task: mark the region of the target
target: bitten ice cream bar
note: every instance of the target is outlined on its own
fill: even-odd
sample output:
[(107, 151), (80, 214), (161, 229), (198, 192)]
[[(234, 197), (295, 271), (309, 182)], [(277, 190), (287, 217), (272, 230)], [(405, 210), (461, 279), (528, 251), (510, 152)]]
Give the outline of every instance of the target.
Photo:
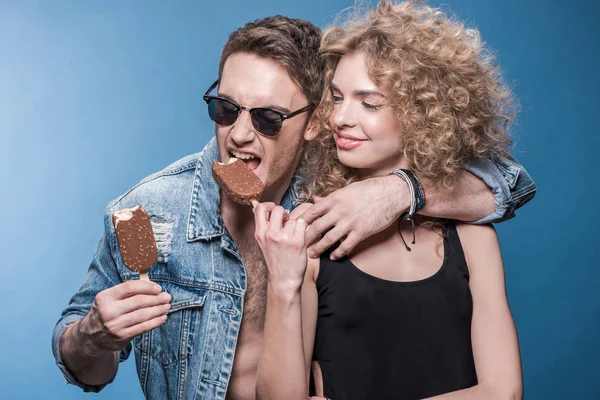
[(149, 280), (147, 270), (151, 268), (156, 261), (157, 255), (157, 250), (151, 223), (150, 218), (144, 208), (139, 205), (133, 208), (120, 210), (113, 214), (113, 221), (122, 259), (126, 267), (132, 271), (140, 273), (140, 280)]
[(228, 164), (223, 164), (213, 160), (212, 170), (213, 176), (215, 180), (220, 186), (236, 203), (244, 205), (253, 205), (253, 202), (259, 201), (264, 191), (264, 185), (260, 179), (248, 168), (244, 162), (236, 158), (232, 158)]

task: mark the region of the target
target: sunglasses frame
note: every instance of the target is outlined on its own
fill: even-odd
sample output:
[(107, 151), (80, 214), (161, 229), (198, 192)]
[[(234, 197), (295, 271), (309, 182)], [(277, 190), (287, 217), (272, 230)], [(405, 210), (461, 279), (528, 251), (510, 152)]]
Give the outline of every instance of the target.
[[(232, 123), (228, 125), (222, 125), (213, 120), (218, 125), (225, 126), (229, 126), (236, 122), (242, 110), (245, 110), (249, 112), (252, 118), (253, 126), (258, 133), (266, 137), (274, 137), (278, 135), (282, 127), (284, 121), (298, 115), (308, 111), (313, 108), (312, 103), (300, 109), (290, 113), (286, 113), (276, 109), (265, 107), (259, 107), (251, 108), (240, 105), (229, 99), (218, 96), (210, 96), (209, 93), (216, 88), (220, 80), (216, 80), (205, 93), (203, 97), (208, 106), (211, 100), (219, 100), (224, 101), (232, 105), (238, 109), (238, 115)], [(281, 118), (278, 122), (279, 126), (274, 134), (270, 135), (259, 131), (254, 124), (255, 120), (253, 116), (253, 112), (259, 110), (265, 110), (276, 113)]]

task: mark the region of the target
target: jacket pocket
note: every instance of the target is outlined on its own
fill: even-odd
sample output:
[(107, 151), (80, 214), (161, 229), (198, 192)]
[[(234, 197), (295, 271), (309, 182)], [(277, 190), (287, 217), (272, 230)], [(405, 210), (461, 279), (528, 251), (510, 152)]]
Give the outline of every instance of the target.
[(171, 308), (167, 315), (167, 321), (160, 326), (135, 338), (134, 343), (137, 350), (146, 355), (151, 357), (164, 367), (169, 366), (189, 357), (194, 351), (194, 339), (198, 334), (200, 317), (206, 297), (206, 289), (186, 285), (180, 282), (154, 280), (160, 285), (172, 296)]

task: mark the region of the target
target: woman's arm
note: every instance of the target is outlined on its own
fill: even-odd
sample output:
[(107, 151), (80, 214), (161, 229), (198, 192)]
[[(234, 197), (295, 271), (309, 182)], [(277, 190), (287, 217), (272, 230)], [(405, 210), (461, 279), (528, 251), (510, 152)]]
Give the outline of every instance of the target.
[(522, 399), (523, 395), (521, 365), (517, 334), (506, 296), (504, 270), (496, 232), (491, 225), (468, 225), (458, 224), (457, 227), (470, 272), (470, 288), (473, 300), (472, 335), (472, 344), (478, 384), (471, 388), (433, 397), (436, 400), (469, 399)]
[(315, 340), (318, 311), (318, 295), (316, 285), (316, 279), (318, 275), (320, 259), (309, 259), (308, 260), (307, 270), (301, 292), (302, 326), (302, 331), (307, 381), (307, 390), (310, 379), (311, 366)]
[[(261, 356), (259, 361), (256, 394), (258, 399), (308, 399), (309, 374), (315, 334), (317, 315), (317, 295), (315, 283), (315, 269), (320, 261), (312, 259), (307, 264), (306, 247), (302, 245), (303, 257), (293, 256), (297, 249), (284, 241), (285, 237), (290, 235), (286, 230), (287, 225), (296, 223), (295, 218), (302, 209), (293, 211), (290, 219), (283, 228), (276, 209), (267, 218), (262, 214), (262, 210), (257, 209), (257, 239), (263, 252), (269, 273), (269, 279), (267, 291), (267, 304)], [(275, 222), (266, 228), (259, 223), (258, 218)], [(304, 238), (304, 231), (294, 233), (295, 239)], [(306, 223), (297, 225), (306, 228)], [(261, 237), (261, 230), (267, 233)], [(296, 270), (291, 275), (288, 270)], [(275, 238), (284, 238), (277, 242)]]

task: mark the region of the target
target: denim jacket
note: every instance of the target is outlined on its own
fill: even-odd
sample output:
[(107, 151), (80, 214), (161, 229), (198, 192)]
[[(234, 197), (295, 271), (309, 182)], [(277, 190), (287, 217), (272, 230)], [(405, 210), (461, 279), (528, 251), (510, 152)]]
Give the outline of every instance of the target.
[[(211, 167), (212, 161), (219, 158), (218, 146), (213, 138), (202, 152), (183, 158), (159, 172), (148, 177), (121, 196), (109, 203), (104, 216), (105, 233), (98, 243), (84, 283), (69, 302), (54, 330), (52, 344), (56, 363), (69, 383), (81, 387), (84, 391), (97, 392), (105, 386), (90, 386), (79, 382), (64, 365), (59, 352), (59, 342), (68, 325), (78, 320), (87, 314), (98, 292), (128, 280), (139, 279), (139, 274), (125, 268), (119, 251), (111, 216), (117, 210), (143, 205), (150, 216), (157, 245), (158, 255), (156, 263), (148, 272), (150, 279), (172, 295), (171, 308), (166, 322), (158, 328), (134, 338), (130, 344), (120, 352), (120, 361), (126, 360), (133, 348), (142, 391), (148, 399), (224, 399), (230, 378), (243, 311), (243, 302), (246, 289), (246, 276), (244, 263), (230, 235), (224, 226), (219, 207), (220, 191), (212, 176)], [(532, 197), (536, 188), (525, 170), (513, 160), (495, 159), (496, 165), (490, 161), (472, 164), (470, 170), (485, 180), (493, 189), (496, 195), (497, 211), (480, 222), (487, 222), (511, 217), (514, 210)], [(282, 206), (289, 211), (298, 204), (298, 178), (295, 178), (282, 200)]]

